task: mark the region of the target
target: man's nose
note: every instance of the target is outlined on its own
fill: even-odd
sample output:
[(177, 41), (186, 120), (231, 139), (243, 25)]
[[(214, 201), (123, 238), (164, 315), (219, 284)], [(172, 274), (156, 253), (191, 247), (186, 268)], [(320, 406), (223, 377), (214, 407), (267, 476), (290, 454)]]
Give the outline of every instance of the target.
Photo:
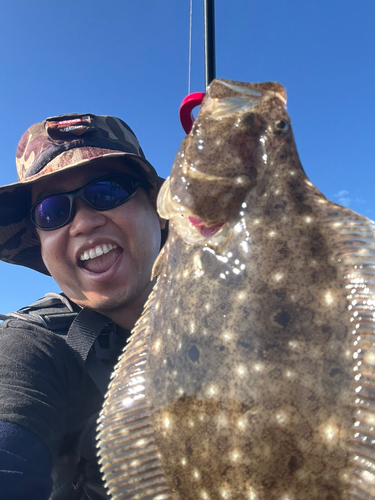
[(80, 199), (77, 199), (73, 202), (75, 203), (74, 210), (75, 212), (74, 217), (70, 224), (69, 232), (71, 236), (75, 236), (81, 233), (87, 233), (91, 231), (97, 227), (100, 227), (106, 224), (108, 219), (106, 216), (105, 212), (98, 211), (93, 208)]

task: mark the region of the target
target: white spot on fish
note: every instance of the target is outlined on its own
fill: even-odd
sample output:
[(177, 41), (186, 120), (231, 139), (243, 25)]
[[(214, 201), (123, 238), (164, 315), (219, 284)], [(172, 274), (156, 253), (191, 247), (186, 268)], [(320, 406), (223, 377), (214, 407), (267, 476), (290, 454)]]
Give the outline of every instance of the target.
[(236, 449), (233, 449), (229, 454), (230, 460), (234, 462), (238, 462), (239, 461), (241, 457), (241, 453), (240, 450)]
[(190, 333), (193, 333), (191, 334), (195, 333), (195, 324), (196, 323), (192, 322), (190, 324)]
[(237, 299), (240, 301), (244, 300), (246, 297), (246, 293), (244, 292), (239, 292), (237, 295)]
[(283, 273), (280, 272), (276, 273), (273, 277), (273, 279), (277, 282), (281, 281), (282, 280), (284, 276)]
[(276, 420), (279, 425), (284, 425), (288, 423), (289, 421), (288, 415), (285, 412), (281, 411), (275, 415)]
[(243, 184), (245, 180), (244, 177), (238, 176), (235, 180), (236, 184)]
[(154, 349), (157, 353), (160, 349), (161, 345), (161, 341), (159, 338), (154, 344)]
[(213, 384), (208, 387), (206, 392), (209, 397), (213, 397), (218, 394), (218, 387), (215, 385)]
[(226, 487), (222, 487), (220, 490), (220, 496), (225, 500), (229, 499), (230, 497), (230, 492)]
[(238, 376), (242, 377), (247, 373), (247, 369), (245, 365), (238, 365), (235, 370)]
[(239, 418), (237, 422), (237, 426), (240, 431), (244, 431), (246, 428), (246, 423), (245, 419), (241, 418)]
[(193, 473), (193, 477), (195, 480), (199, 480), (201, 476), (199, 471), (196, 469), (194, 469)]
[(295, 350), (299, 347), (299, 343), (296, 341), (292, 340), (288, 342), (289, 347), (293, 350)]
[(193, 428), (195, 425), (194, 421), (190, 420), (188, 424), (190, 428)]
[(364, 355), (364, 362), (370, 365), (375, 365), (375, 351), (373, 350), (371, 351), (366, 351)]
[(209, 312), (211, 308), (211, 304), (210, 303), (206, 303), (204, 307), (205, 307), (206, 311)]
[(228, 258), (227, 257), (219, 256), (221, 255), (216, 255), (216, 258), (220, 261), (226, 263), (228, 262)]
[(206, 490), (202, 490), (200, 494), (201, 498), (204, 500), (210, 500), (210, 498)]
[(289, 172), (291, 176), (294, 176), (296, 172), (295, 171), (291, 171)]
[(228, 342), (228, 341), (232, 340), (232, 336), (231, 332), (225, 331), (227, 332), (223, 332), (222, 338), (223, 336), (224, 341)]
[(289, 369), (288, 369), (284, 372), (284, 376), (288, 379), (292, 380), (296, 378), (297, 375), (296, 372), (293, 371)]
[(241, 247), (244, 251), (245, 252), (247, 253), (248, 251), (248, 243), (246, 241), (242, 241), (240, 245)]
[(166, 415), (163, 420), (163, 425), (165, 429), (170, 429), (172, 423), (170, 417), (167, 415)]
[(323, 438), (324, 441), (328, 444), (333, 444), (336, 440), (338, 436), (339, 431), (338, 427), (335, 424), (329, 423), (322, 426), (321, 427), (321, 434)]
[(257, 372), (261, 372), (263, 371), (265, 367), (263, 363), (259, 362), (258, 363), (254, 363), (253, 367), (253, 371)]
[(270, 231), (268, 234), (268, 235), (270, 238), (274, 238), (276, 236), (276, 232), (274, 231)]
[(187, 460), (184, 456), (181, 460), (181, 464), (184, 466), (188, 465), (187, 464)]
[(308, 216), (305, 218), (305, 222), (308, 224), (310, 224), (312, 222), (312, 218)]
[(324, 296), (326, 304), (329, 305), (333, 304), (334, 300), (334, 299), (331, 292), (330, 291), (326, 292), (325, 297)]
[(258, 496), (255, 490), (251, 487), (250, 486), (248, 493), (248, 500), (258, 500)]
[(240, 270), (237, 268), (233, 268), (232, 270), (234, 274), (238, 275), (239, 273), (240, 275)]

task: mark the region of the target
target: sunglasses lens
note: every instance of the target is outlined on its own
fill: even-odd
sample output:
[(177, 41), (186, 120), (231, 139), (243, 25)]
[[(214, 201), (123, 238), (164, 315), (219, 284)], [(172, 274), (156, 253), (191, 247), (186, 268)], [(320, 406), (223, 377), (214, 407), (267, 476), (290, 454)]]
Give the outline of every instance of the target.
[(34, 221), (40, 228), (47, 229), (51, 229), (59, 227), (65, 224), (69, 217), (70, 211), (70, 200), (65, 196), (54, 195), (41, 201), (34, 209)]
[(115, 181), (104, 179), (87, 186), (84, 192), (86, 199), (99, 210), (104, 210), (116, 207), (124, 202), (132, 193), (132, 185), (131, 181), (122, 183), (121, 185)]
[(38, 228), (45, 230), (53, 230), (61, 227), (69, 222), (71, 214), (71, 205), (77, 197), (82, 199), (88, 203), (97, 210), (102, 211), (112, 209), (125, 202), (134, 195), (137, 188), (140, 184), (135, 178), (134, 182), (129, 176), (108, 176), (93, 182), (82, 188), (59, 195), (57, 194), (42, 200), (33, 207), (31, 215), (32, 220)]

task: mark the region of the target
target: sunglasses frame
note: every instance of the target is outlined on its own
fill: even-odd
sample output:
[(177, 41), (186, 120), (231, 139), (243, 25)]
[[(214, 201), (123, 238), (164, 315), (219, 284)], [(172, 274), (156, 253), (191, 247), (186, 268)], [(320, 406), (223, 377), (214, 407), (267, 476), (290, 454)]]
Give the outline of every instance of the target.
[[(114, 209), (128, 201), (136, 194), (138, 187), (143, 187), (147, 189), (146, 183), (140, 179), (128, 174), (114, 173), (93, 180), (79, 188), (71, 191), (53, 194), (40, 199), (33, 204), (30, 210), (30, 219), (34, 226), (39, 229), (45, 231), (52, 231), (63, 227), (71, 222), (75, 215), (75, 206), (74, 199), (81, 199), (88, 205), (98, 211), (106, 211)], [(112, 180), (116, 182), (121, 186), (121, 182), (116, 181), (123, 178), (125, 178), (131, 182), (132, 188), (131, 194), (123, 201), (114, 207), (104, 208), (99, 208), (95, 206), (85, 197), (84, 192), (86, 188), (103, 180)], [(70, 205), (69, 215), (67, 219), (64, 223), (52, 228), (46, 228), (39, 226), (35, 220), (35, 209), (45, 200), (56, 196), (64, 196), (69, 199)]]

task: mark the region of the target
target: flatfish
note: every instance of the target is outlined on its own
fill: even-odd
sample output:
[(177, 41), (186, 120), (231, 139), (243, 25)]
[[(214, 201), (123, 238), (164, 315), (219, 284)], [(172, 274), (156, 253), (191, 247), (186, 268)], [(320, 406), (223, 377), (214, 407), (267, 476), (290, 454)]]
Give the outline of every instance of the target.
[(159, 278), (128, 344), (116, 368), (99, 421), (100, 462), (108, 490), (114, 499), (195, 500), (331, 500), (375, 499), (375, 226), (370, 220), (327, 200), (308, 179), (300, 164), (286, 107), (286, 92), (278, 83), (253, 84), (215, 79), (209, 88), (190, 134), (184, 140), (157, 202), (160, 215), (170, 220), (170, 234), (153, 270)]

